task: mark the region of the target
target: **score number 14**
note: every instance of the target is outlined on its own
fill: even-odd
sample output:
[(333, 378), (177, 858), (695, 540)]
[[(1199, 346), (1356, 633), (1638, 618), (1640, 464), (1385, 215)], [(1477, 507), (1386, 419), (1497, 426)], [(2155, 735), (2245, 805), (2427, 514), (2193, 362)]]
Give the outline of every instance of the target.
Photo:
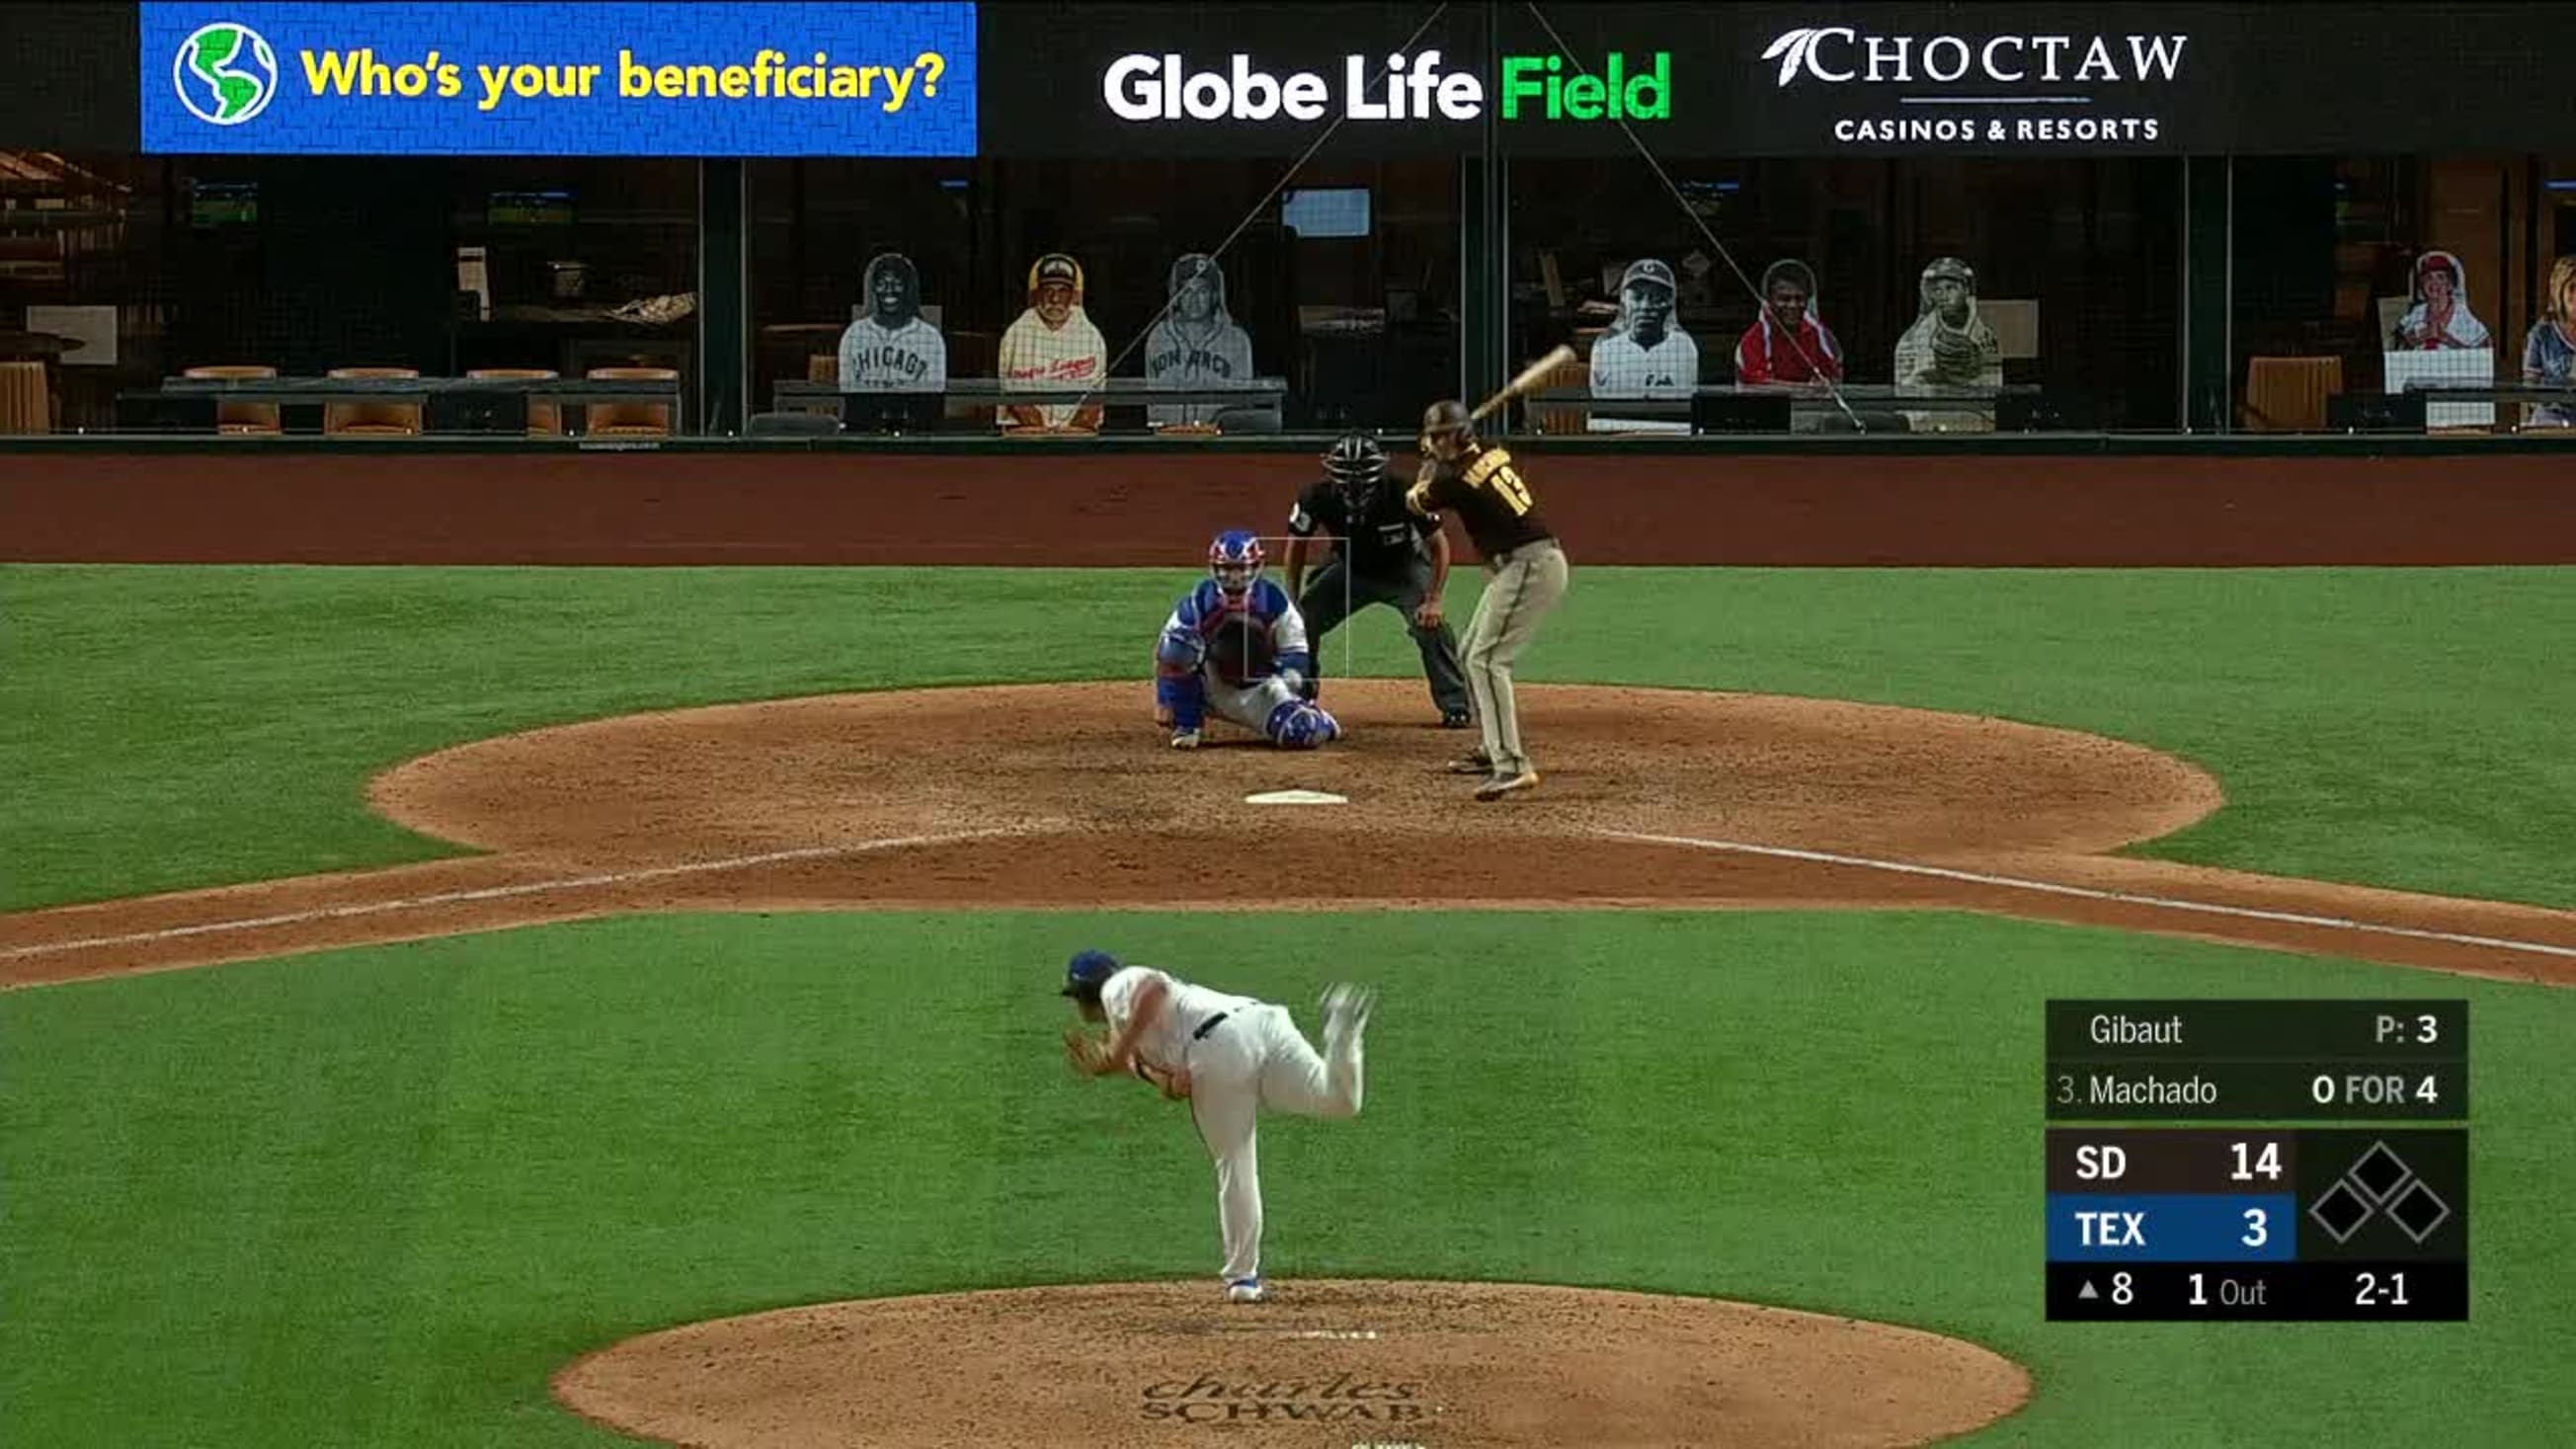
[(2230, 1175), (2232, 1181), (2252, 1181), (2258, 1173), (2269, 1180), (2278, 1181), (2282, 1174), (2278, 1141), (2265, 1142), (2259, 1154), (2252, 1153), (2248, 1142), (2236, 1142), (2231, 1144), (2234, 1165)]

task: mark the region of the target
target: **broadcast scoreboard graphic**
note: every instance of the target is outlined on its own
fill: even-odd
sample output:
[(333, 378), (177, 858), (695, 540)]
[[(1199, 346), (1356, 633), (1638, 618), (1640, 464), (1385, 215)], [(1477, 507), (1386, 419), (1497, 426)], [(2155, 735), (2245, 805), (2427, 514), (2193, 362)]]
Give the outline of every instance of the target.
[[(2047, 1004), (2046, 1299), (2049, 1320), (2465, 1320), (2468, 1315), (2468, 1016), (2466, 1000), (2201, 1000), (2195, 1001), (2051, 1001)], [(2158, 1125), (2058, 1126), (2070, 1122)]]

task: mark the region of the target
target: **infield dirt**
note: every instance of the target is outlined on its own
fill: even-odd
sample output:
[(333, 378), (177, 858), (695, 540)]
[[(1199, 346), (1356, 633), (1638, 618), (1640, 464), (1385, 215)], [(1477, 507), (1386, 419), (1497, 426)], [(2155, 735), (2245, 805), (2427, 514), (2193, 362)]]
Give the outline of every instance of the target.
[[(1275, 752), (1242, 735), (1195, 753), (1165, 749), (1141, 684), (1034, 685), (828, 696), (620, 717), (482, 740), (411, 761), (372, 782), (372, 805), (402, 825), (489, 852), (464, 859), (0, 915), (0, 983), (20, 985), (640, 911), (899, 908), (1660, 907), (1943, 907), (2142, 930), (2516, 979), (2576, 981), (2576, 913), (2169, 864), (2114, 853), (2197, 820), (2224, 803), (2217, 782), (2187, 762), (2129, 743), (1991, 718), (1843, 702), (1688, 691), (1539, 685), (1522, 691), (1524, 721), (1546, 781), (1534, 794), (1485, 805), (1441, 765), (1474, 737), (1433, 727), (1419, 683), (1338, 680), (1327, 695), (1352, 732), (1320, 752)], [(1297, 902), (1280, 899), (1276, 872), (1224, 868), (1257, 828), (1267, 857), (1302, 883)], [(1261, 809), (1244, 796), (1292, 787), (1349, 796), (1344, 806)]]

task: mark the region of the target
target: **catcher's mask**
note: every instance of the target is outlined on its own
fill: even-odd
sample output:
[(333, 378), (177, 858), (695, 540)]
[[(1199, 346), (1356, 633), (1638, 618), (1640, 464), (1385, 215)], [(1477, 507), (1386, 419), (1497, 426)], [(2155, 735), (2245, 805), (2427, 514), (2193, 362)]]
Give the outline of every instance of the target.
[(1453, 460), (1477, 445), (1471, 412), (1463, 402), (1446, 398), (1427, 407), (1423, 418), (1420, 441), (1425, 452), (1443, 461)]
[(1387, 456), (1374, 438), (1362, 433), (1352, 433), (1343, 435), (1326, 453), (1323, 460), (1327, 476), (1339, 491), (1353, 516), (1350, 521), (1354, 527), (1384, 474)]
[(1264, 551), (1257, 535), (1247, 530), (1229, 530), (1219, 535), (1211, 545), (1209, 552), (1209, 571), (1227, 595), (1243, 595), (1258, 577), (1264, 562)]
[(1059, 995), (1088, 1004), (1097, 1002), (1106, 983), (1122, 967), (1116, 958), (1105, 951), (1086, 949), (1075, 954), (1067, 965), (1066, 984)]

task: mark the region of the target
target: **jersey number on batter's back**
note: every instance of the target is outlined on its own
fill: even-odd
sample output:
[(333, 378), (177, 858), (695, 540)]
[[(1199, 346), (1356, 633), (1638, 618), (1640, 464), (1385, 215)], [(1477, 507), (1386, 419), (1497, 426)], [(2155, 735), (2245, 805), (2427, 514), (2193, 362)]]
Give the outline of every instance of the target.
[(1496, 448), (1487, 452), (1470, 467), (1464, 481), (1471, 487), (1490, 487), (1511, 509), (1515, 516), (1527, 515), (1532, 505), (1531, 492), (1512, 466), (1507, 452)]

